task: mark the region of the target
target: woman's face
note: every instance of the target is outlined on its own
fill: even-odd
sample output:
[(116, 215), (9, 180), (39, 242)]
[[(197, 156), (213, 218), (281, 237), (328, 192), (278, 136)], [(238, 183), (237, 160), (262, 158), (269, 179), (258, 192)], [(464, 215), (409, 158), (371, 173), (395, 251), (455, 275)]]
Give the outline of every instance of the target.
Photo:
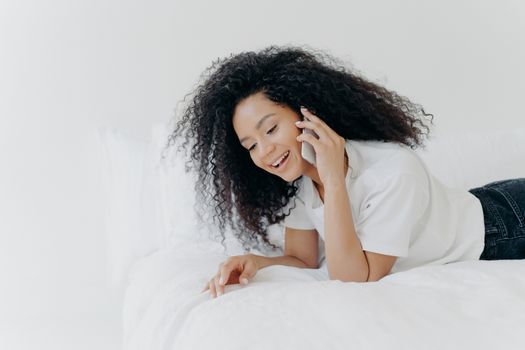
[[(301, 143), (295, 139), (302, 131), (295, 125), (295, 121), (301, 120), (300, 116), (294, 111), (288, 107), (281, 106), (270, 100), (261, 91), (244, 99), (236, 106), (233, 117), (233, 125), (242, 147), (246, 149), (255, 165), (268, 172), (276, 175), (289, 182), (293, 181), (306, 172), (310, 165), (301, 157)], [(281, 161), (278, 167), (272, 166), (286, 154), (285, 160)]]

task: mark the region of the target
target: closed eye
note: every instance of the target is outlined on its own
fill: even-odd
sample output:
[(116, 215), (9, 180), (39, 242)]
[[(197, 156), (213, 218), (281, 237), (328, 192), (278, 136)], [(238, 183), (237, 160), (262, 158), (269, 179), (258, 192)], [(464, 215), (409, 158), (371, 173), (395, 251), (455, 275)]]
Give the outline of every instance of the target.
[(268, 130), (267, 134), (271, 134), (273, 132), (277, 125), (273, 126), (270, 130)]
[[(268, 134), (274, 133), (273, 132), (277, 126), (276, 124), (275, 126), (274, 126), (270, 129), (267, 131), (267, 135)], [(253, 146), (248, 149), (248, 151), (252, 151), (255, 147), (256, 144), (253, 145)]]

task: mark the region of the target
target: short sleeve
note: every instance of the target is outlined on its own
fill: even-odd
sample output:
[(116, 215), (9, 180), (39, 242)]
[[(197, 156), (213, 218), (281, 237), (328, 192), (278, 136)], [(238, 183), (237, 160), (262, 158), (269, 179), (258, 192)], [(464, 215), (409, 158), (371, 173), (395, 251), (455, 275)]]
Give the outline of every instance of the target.
[[(307, 230), (311, 229), (315, 229), (315, 227), (311, 221), (308, 214), (303, 200), (297, 197), (295, 197), (290, 200), (290, 203), (286, 206), (284, 210), (284, 215), (292, 208), (289, 215), (284, 218), (284, 226), (291, 228)], [(293, 206), (295, 201), (295, 207)]]
[(382, 182), (364, 201), (356, 225), (357, 234), (364, 250), (381, 254), (403, 257), (407, 257), (411, 238), (418, 234), (422, 224), (422, 217), (429, 204), (429, 192), (423, 181), (414, 174), (401, 174)]

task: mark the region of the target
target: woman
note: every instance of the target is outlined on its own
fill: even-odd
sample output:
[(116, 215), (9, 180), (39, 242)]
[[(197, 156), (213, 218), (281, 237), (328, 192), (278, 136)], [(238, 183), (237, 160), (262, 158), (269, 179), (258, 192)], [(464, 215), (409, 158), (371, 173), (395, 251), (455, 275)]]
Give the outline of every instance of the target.
[[(525, 179), (500, 181), (467, 191), (446, 187), (431, 175), (413, 149), (423, 145), (423, 136), (429, 136), (425, 118), (430, 116), (420, 106), (353, 73), (328, 55), (294, 47), (270, 47), (259, 52), (246, 52), (215, 62), (206, 72), (203, 83), (197, 88), (170, 138), (171, 142), (184, 135), (184, 146), (191, 142), (191, 158), (199, 176), (197, 188), (201, 203), (209, 203), (215, 210), (214, 218), (224, 239), (224, 231), (227, 223), (246, 249), (259, 243), (276, 248), (267, 238), (267, 225), (283, 222), (285, 227), (284, 256), (270, 257), (247, 254), (228, 258), (202, 291), (209, 289), (212, 297), (223, 294), (226, 284), (246, 283), (262, 268), (275, 264), (317, 269), (325, 257), (329, 278), (344, 281), (376, 281), (388, 274), (423, 265), (482, 259), (520, 259), (525, 257)], [(302, 158), (303, 142), (311, 145), (315, 152), (315, 161)], [(313, 131), (315, 135), (301, 132), (305, 129)]]

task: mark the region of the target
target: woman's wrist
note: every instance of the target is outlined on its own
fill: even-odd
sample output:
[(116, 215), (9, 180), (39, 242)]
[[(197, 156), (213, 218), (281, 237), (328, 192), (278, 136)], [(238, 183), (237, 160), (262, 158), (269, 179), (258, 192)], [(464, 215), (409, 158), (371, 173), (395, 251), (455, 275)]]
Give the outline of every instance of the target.
[(346, 185), (344, 177), (343, 179), (335, 179), (330, 181), (326, 181), (326, 183), (323, 183), (324, 192), (335, 192), (345, 190), (346, 192)]
[(272, 265), (282, 265), (303, 268), (311, 268), (304, 262), (300, 259), (296, 257), (288, 255), (281, 256), (269, 257), (252, 254), (255, 260), (255, 263), (258, 269), (258, 270)]

